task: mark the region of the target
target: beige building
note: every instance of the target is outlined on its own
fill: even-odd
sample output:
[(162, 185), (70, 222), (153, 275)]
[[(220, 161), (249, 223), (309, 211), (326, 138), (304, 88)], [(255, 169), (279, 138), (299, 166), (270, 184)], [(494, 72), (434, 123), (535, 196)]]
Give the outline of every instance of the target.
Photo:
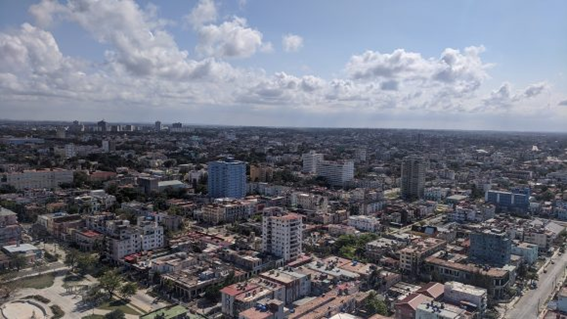
[(0, 185), (10, 185), (19, 190), (28, 189), (36, 189), (40, 188), (51, 189), (57, 188), (60, 184), (73, 182), (73, 171), (64, 169), (54, 168), (55, 169), (32, 170), (24, 170), (23, 172), (5, 173), (0, 175)]
[(268, 166), (262, 165), (251, 165), (250, 168), (250, 181), (253, 182), (271, 182), (273, 179), (273, 168)]

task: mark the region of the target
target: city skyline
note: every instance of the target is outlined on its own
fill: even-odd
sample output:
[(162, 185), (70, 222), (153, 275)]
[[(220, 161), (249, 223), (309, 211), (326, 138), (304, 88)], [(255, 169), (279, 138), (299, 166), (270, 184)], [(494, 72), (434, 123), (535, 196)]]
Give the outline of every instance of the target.
[(335, 127), (541, 131), (567, 131), (566, 61), (567, 45), (561, 38), (567, 32), (566, 4), (562, 2), (463, 2), (447, 4), (437, 0), (424, 4), (413, 1), (398, 3), (360, 1), (354, 4), (344, 1), (325, 3), (318, 1), (308, 3), (245, 1), (236, 2), (203, 0), (160, 3), (124, 1), (25, 1), (0, 3), (0, 91), (3, 97), (0, 103), (1, 118), (17, 120), (94, 120), (104, 118), (109, 122), (179, 122), (206, 125), (230, 125), (296, 127)]

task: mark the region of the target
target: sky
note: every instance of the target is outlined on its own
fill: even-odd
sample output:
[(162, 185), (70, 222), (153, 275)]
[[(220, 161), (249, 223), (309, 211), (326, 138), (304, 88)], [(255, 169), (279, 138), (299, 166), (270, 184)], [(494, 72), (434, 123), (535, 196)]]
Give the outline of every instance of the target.
[(0, 1), (0, 119), (130, 122), (180, 122), (189, 124), (279, 126), (508, 130), (531, 131), (567, 131), (567, 1), (511, 0), (494, 1), (306, 0), (179, 0), (157, 1), (109, 0), (33, 1)]

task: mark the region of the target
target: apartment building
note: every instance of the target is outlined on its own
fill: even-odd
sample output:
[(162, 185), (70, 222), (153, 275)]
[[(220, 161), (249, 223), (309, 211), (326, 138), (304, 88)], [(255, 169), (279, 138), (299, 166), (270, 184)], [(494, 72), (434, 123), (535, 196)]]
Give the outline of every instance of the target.
[(470, 236), (470, 241), (469, 258), (472, 262), (481, 263), (501, 267), (509, 263), (511, 256), (511, 241), (506, 232), (494, 230), (484, 230), (484, 231), (472, 233)]
[(264, 165), (250, 165), (250, 181), (253, 182), (271, 182), (273, 178), (273, 175), (274, 171), (272, 167)]
[(347, 182), (354, 180), (354, 163), (351, 161), (319, 161), (317, 168), (317, 175), (324, 178), (328, 181), (330, 185), (335, 186), (345, 186)]
[(317, 173), (318, 167), (319, 162), (323, 161), (325, 155), (318, 153), (314, 151), (310, 151), (309, 153), (306, 153), (302, 155), (302, 159), (303, 167), (302, 171), (305, 173), (309, 173), (313, 174)]
[(21, 229), (17, 219), (17, 214), (14, 212), (0, 206), (0, 247), (6, 245), (12, 244), (16, 244), (20, 241), (21, 237)]
[(249, 218), (256, 212), (256, 202), (244, 200), (236, 200), (228, 198), (223, 199), (217, 199), (211, 204), (206, 205), (202, 207), (202, 219), (206, 222), (211, 224), (230, 223)]
[(444, 240), (433, 238), (428, 238), (424, 240), (416, 240), (409, 246), (400, 250), (400, 268), (407, 274), (418, 274), (421, 266), (425, 258), (426, 258), (441, 250), (446, 248), (446, 241)]
[(74, 171), (56, 168), (51, 169), (35, 170), (25, 170), (21, 172), (6, 173), (0, 174), (0, 185), (10, 185), (19, 190), (30, 189), (53, 189), (64, 183), (73, 183), (73, 172)]
[(264, 209), (262, 225), (262, 242), (263, 251), (274, 255), (283, 258), (284, 262), (296, 259), (302, 252), (302, 237), (303, 229), (302, 216), (297, 214), (289, 213), (278, 207), (273, 207)]
[(358, 215), (354, 216), (350, 216), (348, 219), (348, 225), (355, 228), (360, 231), (369, 232), (375, 233), (381, 231), (382, 226), (378, 218), (362, 215)]
[(216, 198), (223, 198), (227, 197), (234, 198), (243, 198), (246, 194), (247, 189), (246, 184), (246, 163), (241, 161), (229, 160), (208, 162), (208, 182), (207, 184), (209, 197)]
[(328, 197), (316, 194), (296, 192), (293, 192), (290, 197), (291, 206), (308, 210), (311, 210), (327, 212), (328, 208)]
[(444, 289), (444, 301), (467, 308), (472, 306), (474, 308), (481, 314), (483, 314), (487, 308), (488, 294), (486, 289), (470, 285), (455, 281), (445, 282)]

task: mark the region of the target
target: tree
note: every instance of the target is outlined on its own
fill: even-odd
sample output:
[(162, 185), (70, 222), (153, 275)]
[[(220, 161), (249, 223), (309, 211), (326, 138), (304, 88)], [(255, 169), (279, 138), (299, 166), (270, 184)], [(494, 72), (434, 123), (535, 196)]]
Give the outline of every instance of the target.
[(28, 261), (27, 260), (24, 255), (20, 254), (16, 254), (11, 258), (10, 262), (13, 268), (14, 266), (18, 271), (25, 266), (26, 266)]
[(70, 249), (66, 254), (64, 262), (64, 264), (70, 267), (72, 272), (75, 268), (77, 264), (79, 257), (79, 251), (78, 251), (75, 249)]
[(132, 296), (135, 295), (138, 289), (138, 287), (135, 283), (131, 282), (130, 282), (123, 284), (120, 288), (120, 293), (124, 299), (128, 299)]
[(121, 281), (124, 279), (120, 275), (117, 270), (110, 270), (106, 272), (99, 278), (99, 280), (100, 286), (108, 292), (109, 296), (109, 298), (111, 298), (115, 290), (119, 289), (121, 285)]
[(78, 256), (77, 261), (77, 265), (76, 267), (80, 274), (84, 275), (92, 271), (94, 268), (97, 262), (97, 257), (98, 256), (85, 253), (83, 253)]
[(107, 319), (125, 319), (125, 314), (122, 310), (118, 309), (116, 309), (111, 312), (104, 315), (104, 318)]
[(366, 306), (369, 311), (374, 314), (378, 314), (383, 316), (387, 316), (388, 314), (388, 310), (387, 306), (383, 300), (379, 299), (377, 294), (375, 292), (371, 292), (366, 302)]

